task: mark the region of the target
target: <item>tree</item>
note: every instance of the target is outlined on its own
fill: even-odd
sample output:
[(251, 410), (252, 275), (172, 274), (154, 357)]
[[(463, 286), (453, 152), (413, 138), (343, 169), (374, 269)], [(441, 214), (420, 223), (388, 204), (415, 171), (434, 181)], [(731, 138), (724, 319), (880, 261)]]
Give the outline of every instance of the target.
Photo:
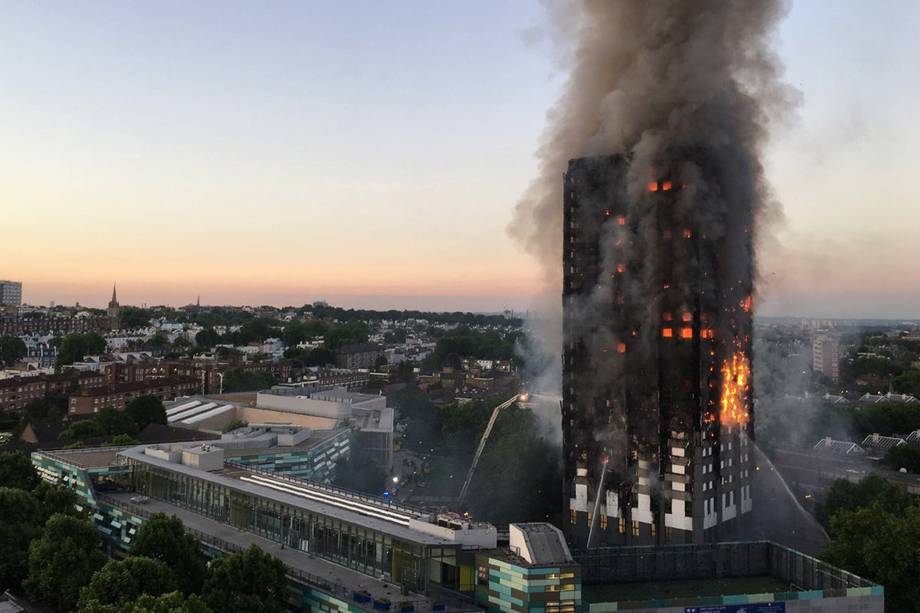
[(223, 385), (223, 391), (226, 393), (244, 391), (250, 391), (270, 388), (275, 382), (274, 378), (268, 373), (254, 372), (248, 372), (239, 368), (235, 368), (227, 371), (224, 376)]
[(279, 323), (277, 320), (270, 318), (256, 318), (242, 325), (238, 334), (238, 339), (241, 343), (245, 344), (256, 341), (261, 341), (272, 336), (280, 335), (281, 331), (277, 327)]
[(92, 576), (105, 562), (105, 556), (99, 549), (101, 541), (95, 529), (88, 521), (56, 513), (46, 523), (41, 537), (33, 541), (29, 549), (28, 560), (29, 572), (23, 586), (29, 596), (60, 611), (68, 611), (74, 608), (78, 601), (80, 589), (89, 582)]
[(69, 334), (64, 337), (58, 351), (57, 364), (59, 367), (83, 360), (85, 356), (90, 355), (103, 354), (106, 349), (106, 340), (99, 335), (92, 332), (79, 334)]
[(906, 469), (909, 473), (920, 474), (920, 449), (910, 445), (901, 445), (891, 449), (886, 456), (885, 460), (889, 467), (895, 470)]
[(101, 569), (95, 573), (89, 583), (81, 590), (79, 599), (80, 611), (97, 610), (101, 607), (112, 607), (114, 611), (121, 611), (143, 594), (157, 596), (175, 591), (177, 587), (177, 581), (174, 573), (164, 562), (150, 558), (134, 556), (120, 561), (111, 560)]
[(829, 527), (834, 515), (842, 511), (852, 511), (865, 506), (870, 506), (877, 503), (886, 511), (896, 513), (900, 512), (912, 503), (911, 497), (904, 489), (890, 483), (882, 477), (875, 475), (870, 475), (856, 484), (840, 478), (832, 484), (823, 503), (816, 508), (816, 517), (824, 526)]
[(96, 415), (94, 420), (102, 430), (105, 435), (112, 436), (123, 434), (133, 435), (137, 433), (138, 427), (134, 420), (127, 412), (118, 410), (113, 407), (103, 407)]
[(175, 517), (168, 517), (164, 514), (158, 513), (151, 516), (141, 527), (134, 540), (131, 553), (136, 556), (143, 556), (164, 562), (175, 572), (181, 591), (186, 594), (199, 592), (206, 573), (205, 560), (197, 540), (186, 533), (182, 521)]
[(19, 337), (5, 336), (0, 338), (0, 365), (7, 366), (12, 366), (28, 353), (25, 343)]
[(246, 550), (216, 559), (212, 563), (202, 591), (202, 595), (207, 605), (215, 611), (258, 611), (268, 613), (281, 613), (287, 610), (287, 583), (285, 566), (280, 560), (265, 552), (255, 545), (250, 545)]
[(307, 357), (305, 364), (307, 366), (323, 366), (331, 364), (335, 365), (336, 359), (335, 351), (322, 347), (318, 347), (311, 350)]
[(247, 427), (249, 422), (239, 419), (235, 419), (227, 424), (222, 428), (222, 432), (227, 433), (237, 429)]
[(0, 591), (8, 589), (18, 590), (28, 573), (28, 565), (27, 561), (30, 542), (41, 534), (41, 511), (38, 503), (30, 493), (21, 489), (0, 486)]
[(307, 327), (303, 322), (294, 320), (286, 324), (283, 329), (281, 338), (286, 347), (293, 347), (309, 339), (310, 338)]
[(216, 345), (220, 341), (220, 337), (213, 328), (206, 328), (195, 335), (195, 343), (199, 346), (205, 348), (210, 348)]
[(97, 420), (93, 419), (87, 419), (74, 422), (64, 430), (58, 434), (58, 440), (65, 443), (84, 443), (88, 440), (105, 436), (106, 432)]
[(142, 328), (148, 326), (153, 316), (151, 309), (143, 309), (138, 307), (128, 306), (123, 306), (120, 311), (120, 319), (121, 327), (128, 330)]
[(172, 346), (167, 335), (161, 331), (157, 331), (153, 336), (146, 341), (146, 346), (154, 350), (162, 350)]
[(131, 606), (124, 609), (125, 613), (212, 613), (210, 609), (199, 596), (193, 594), (186, 598), (181, 592), (177, 591), (155, 597), (147, 594), (140, 596)]
[(182, 351), (186, 350), (192, 346), (192, 344), (189, 340), (182, 336), (178, 336), (173, 342), (173, 347)]
[(21, 423), (24, 425), (27, 423), (46, 422), (59, 423), (67, 411), (68, 397), (63, 394), (50, 394), (42, 398), (34, 399), (28, 402), (23, 410)]
[(51, 484), (43, 481), (31, 492), (39, 505), (41, 523), (44, 524), (52, 515), (59, 514), (68, 515), (79, 518), (84, 517), (84, 513), (75, 509), (78, 502), (77, 494), (71, 488)]
[(131, 400), (126, 407), (126, 412), (134, 422), (139, 430), (141, 430), (151, 423), (161, 424), (165, 425), (167, 423), (165, 409), (162, 402), (158, 397), (151, 395), (144, 395)]
[(396, 367), (395, 373), (391, 374), (391, 379), (395, 382), (400, 382), (411, 383), (414, 379), (415, 375), (414, 370), (414, 365), (408, 361), (404, 361), (399, 363)]
[(391, 331), (387, 331), (384, 335), (385, 342), (390, 343), (395, 343), (397, 344), (406, 342), (407, 337), (407, 332), (405, 328), (398, 328)]
[(368, 342), (369, 333), (369, 329), (366, 323), (357, 320), (348, 322), (335, 328), (325, 336), (325, 344), (327, 348), (334, 350), (346, 345), (364, 343)]
[(38, 485), (39, 480), (38, 476), (30, 459), (25, 453), (18, 451), (12, 452), (0, 453), (0, 487), (6, 487), (17, 488), (25, 490), (31, 490)]
[(873, 580), (885, 586), (886, 609), (893, 611), (917, 611), (916, 603), (920, 601), (920, 584), (917, 580), (917, 570), (920, 566), (920, 506), (910, 505), (900, 513), (892, 513), (877, 501), (870, 506), (841, 511), (832, 517), (830, 533), (833, 539), (826, 547), (822, 556), (827, 562), (859, 575)]
[(386, 357), (382, 355), (375, 360), (375, 365), (374, 363), (375, 368), (380, 368), (384, 367), (388, 365), (388, 361)]

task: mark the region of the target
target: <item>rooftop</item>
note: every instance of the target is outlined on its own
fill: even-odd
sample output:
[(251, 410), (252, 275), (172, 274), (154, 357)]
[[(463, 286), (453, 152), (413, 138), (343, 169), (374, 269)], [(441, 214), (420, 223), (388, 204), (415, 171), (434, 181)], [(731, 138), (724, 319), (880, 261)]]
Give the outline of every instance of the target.
[(115, 466), (121, 463), (118, 457), (119, 452), (123, 451), (125, 447), (117, 446), (113, 447), (82, 449), (74, 449), (50, 451), (43, 451), (42, 453), (50, 457), (83, 469), (104, 468)]
[(104, 499), (125, 510), (144, 516), (158, 512), (178, 517), (189, 530), (204, 536), (203, 542), (222, 548), (220, 542), (229, 544), (231, 548), (245, 548), (253, 544), (279, 558), (289, 569), (309, 576), (316, 581), (328, 582), (330, 591), (340, 596), (351, 596), (351, 592), (365, 590), (374, 598), (387, 598), (395, 602), (429, 602), (428, 598), (420, 594), (401, 595), (399, 586), (310, 555), (297, 549), (285, 548), (274, 542), (247, 531), (240, 530), (228, 525), (165, 502), (149, 499), (142, 504), (136, 504), (131, 500), (137, 496), (130, 493), (107, 494)]
[(318, 514), (377, 530), (409, 542), (430, 545), (451, 545), (455, 542), (412, 527), (412, 523), (418, 521), (427, 522), (423, 511), (377, 498), (305, 481), (286, 478), (275, 474), (265, 473), (234, 465), (226, 465), (223, 470), (209, 472), (146, 455), (144, 446), (124, 448), (119, 453), (125, 458), (227, 487), (234, 490), (273, 500)]
[(517, 523), (509, 525), (511, 549), (518, 555), (532, 565), (566, 564), (572, 563), (573, 559), (562, 533), (559, 529), (548, 523)]

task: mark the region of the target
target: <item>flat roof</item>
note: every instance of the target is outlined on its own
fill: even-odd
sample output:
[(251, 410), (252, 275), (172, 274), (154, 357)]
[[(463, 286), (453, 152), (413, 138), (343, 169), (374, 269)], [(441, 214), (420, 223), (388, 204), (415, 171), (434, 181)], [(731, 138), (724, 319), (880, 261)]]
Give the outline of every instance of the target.
[(105, 448), (80, 449), (47, 451), (43, 450), (38, 452), (47, 456), (84, 469), (99, 468), (103, 468), (118, 465), (118, 454), (126, 447), (109, 447)]
[[(209, 472), (149, 456), (144, 453), (145, 446), (136, 446), (122, 450), (119, 454), (135, 461), (157, 467), (171, 472), (183, 474), (198, 479), (221, 485), (234, 490), (283, 503), (313, 513), (337, 519), (356, 525), (372, 529), (402, 540), (419, 544), (433, 546), (455, 545), (455, 542), (413, 529), (405, 526), (319, 501), (314, 499), (301, 497), (266, 485), (259, 484), (260, 480), (264, 481), (265, 477), (256, 471), (238, 470)], [(282, 480), (281, 476), (273, 475), (269, 479)], [(311, 485), (307, 482), (302, 482), (304, 488)], [(400, 508), (394, 505), (392, 510), (396, 511)]]
[(746, 594), (762, 594), (792, 591), (797, 591), (789, 583), (771, 576), (754, 576), (750, 577), (716, 578), (664, 581), (647, 581), (624, 583), (592, 584), (584, 584), (582, 588), (583, 600), (587, 603), (593, 603), (627, 601), (643, 601), (652, 598), (688, 598), (711, 597)]
[(279, 558), (288, 568), (315, 576), (354, 591), (366, 590), (375, 598), (387, 598), (395, 603), (411, 601), (419, 603), (430, 603), (430, 599), (423, 595), (415, 593), (403, 596), (399, 585), (376, 578), (290, 547), (282, 548), (280, 544), (248, 531), (239, 529), (166, 502), (150, 499), (139, 505), (130, 501), (137, 496), (132, 493), (115, 493), (104, 496), (127, 510), (138, 509), (151, 513), (159, 512), (178, 517), (186, 527), (242, 548), (255, 544), (265, 551)]
[[(287, 446), (277, 446), (246, 448), (229, 448), (225, 449), (225, 455), (229, 462), (234, 458), (243, 458), (251, 456), (286, 454), (311, 450), (325, 442), (338, 436), (347, 429), (337, 429), (335, 430), (312, 430), (310, 436), (297, 445)], [(277, 423), (274, 427), (286, 427)], [(305, 428), (298, 426), (292, 426), (295, 428)], [(219, 439), (213, 442), (219, 443)]]

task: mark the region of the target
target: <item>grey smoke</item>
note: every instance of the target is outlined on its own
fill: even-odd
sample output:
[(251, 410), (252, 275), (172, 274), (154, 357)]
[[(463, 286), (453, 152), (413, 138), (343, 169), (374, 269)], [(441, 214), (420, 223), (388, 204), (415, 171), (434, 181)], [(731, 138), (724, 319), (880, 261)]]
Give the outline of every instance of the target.
[[(694, 219), (694, 227), (705, 227), (712, 237), (727, 244), (726, 252), (744, 254), (735, 261), (718, 261), (717, 287), (739, 278), (751, 278), (744, 262), (750, 262), (751, 239), (778, 211), (765, 180), (760, 158), (772, 123), (788, 109), (796, 93), (781, 82), (782, 68), (772, 49), (774, 28), (787, 9), (782, 0), (705, 0), (690, 2), (679, 0), (589, 0), (578, 2), (548, 2), (549, 14), (559, 29), (551, 38), (561, 46), (559, 56), (570, 74), (560, 99), (549, 113), (538, 151), (539, 173), (516, 206), (508, 233), (540, 263), (548, 301), (531, 327), (530, 357), (540, 364), (552, 364), (539, 379), (547, 393), (561, 393), (558, 362), (562, 352), (561, 342), (562, 178), (570, 158), (615, 153), (633, 156), (626, 177), (631, 208), (641, 220), (649, 199), (641, 195), (651, 168), (669, 168), (678, 163), (677, 178), (691, 186), (679, 199), (680, 215)], [(610, 297), (605, 287), (598, 287), (598, 300), (584, 300), (581, 338), (592, 338), (596, 355), (613, 345), (597, 320), (602, 311), (594, 308)], [(617, 241), (617, 228), (604, 224), (602, 241)], [(647, 229), (640, 224), (633, 240), (643, 242)], [(653, 261), (637, 274), (648, 276), (651, 288)], [(685, 155), (689, 151), (704, 151), (702, 158)]]

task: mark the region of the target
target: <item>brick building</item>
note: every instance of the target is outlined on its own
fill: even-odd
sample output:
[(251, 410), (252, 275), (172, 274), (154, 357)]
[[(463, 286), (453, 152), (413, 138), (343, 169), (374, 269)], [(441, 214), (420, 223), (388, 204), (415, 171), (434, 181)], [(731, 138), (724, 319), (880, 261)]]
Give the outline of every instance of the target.
[(28, 403), (34, 400), (39, 400), (51, 395), (66, 395), (81, 389), (91, 389), (106, 385), (105, 377), (99, 373), (89, 372), (76, 374), (68, 373), (49, 375), (41, 375), (22, 377), (15, 377), (8, 379), (0, 380), (0, 408), (12, 414), (20, 413)]
[(192, 378), (178, 377), (153, 380), (147, 382), (131, 383), (120, 383), (113, 385), (83, 389), (69, 397), (68, 408), (68, 413), (72, 415), (83, 415), (96, 413), (103, 407), (112, 407), (118, 410), (123, 410), (130, 401), (141, 396), (152, 395), (164, 400), (172, 400), (179, 396), (197, 393), (200, 383)]
[(340, 368), (358, 369), (363, 368), (373, 368), (378, 358), (385, 355), (384, 349), (379, 345), (372, 343), (362, 343), (342, 346), (336, 352), (336, 366)]
[(30, 313), (25, 315), (0, 316), (0, 336), (63, 335), (74, 333), (82, 333), (91, 332), (104, 333), (110, 330), (110, 318), (103, 316), (91, 316), (85, 317), (48, 315), (37, 313)]

